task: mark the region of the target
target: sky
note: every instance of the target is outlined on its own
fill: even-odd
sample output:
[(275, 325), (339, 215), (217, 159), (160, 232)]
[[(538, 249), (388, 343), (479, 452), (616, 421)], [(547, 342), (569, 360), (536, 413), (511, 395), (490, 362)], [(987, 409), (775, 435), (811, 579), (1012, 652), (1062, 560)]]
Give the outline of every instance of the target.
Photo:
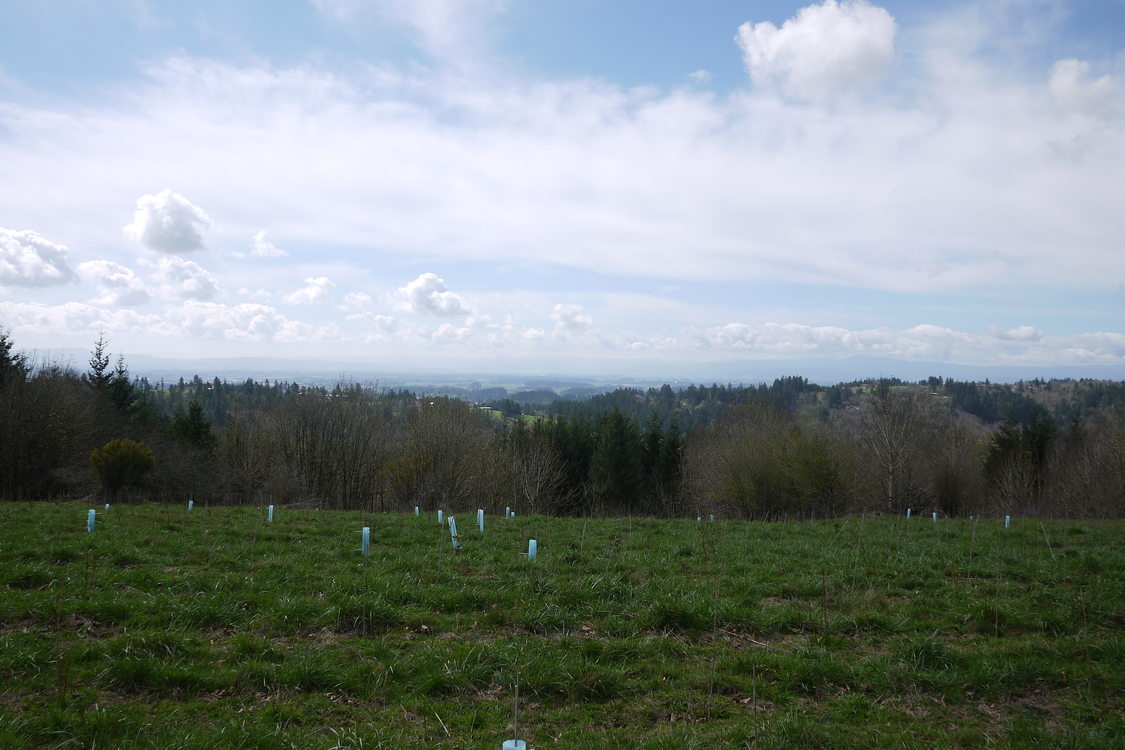
[(23, 350), (89, 349), (102, 330), (112, 352), (170, 357), (343, 357), (386, 367), (438, 366), (469, 371), (582, 369), (592, 372), (739, 361), (753, 363), (864, 357), (984, 366), (1125, 367), (1125, 0), (997, 0), (993, 2), (709, 0), (247, 0), (0, 0), (0, 323)]

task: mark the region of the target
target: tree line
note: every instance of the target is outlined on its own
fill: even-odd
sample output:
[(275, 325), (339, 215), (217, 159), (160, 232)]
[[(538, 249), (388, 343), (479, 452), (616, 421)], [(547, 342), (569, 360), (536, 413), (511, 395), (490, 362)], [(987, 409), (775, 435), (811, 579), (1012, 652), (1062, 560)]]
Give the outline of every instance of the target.
[(914, 384), (890, 379), (819, 386), (799, 377), (778, 378), (772, 384), (626, 388), (577, 400), (518, 401), (504, 397), (477, 404), (446, 394), (424, 394), (341, 383), (330, 389), (294, 383), (192, 379), (169, 384), (131, 377), (123, 357), (111, 358), (104, 335), (96, 341), (86, 371), (51, 363), (35, 363), (0, 329), (0, 500), (22, 500), (103, 496), (114, 499), (304, 504), (316, 507), (389, 511), (476, 508), (562, 515), (730, 516), (762, 519), (828, 517), (860, 512), (938, 512), (951, 515), (1006, 513), (1084, 517), (1125, 515), (1125, 386), (1102, 381), (1035, 381), (1008, 386), (930, 378)]

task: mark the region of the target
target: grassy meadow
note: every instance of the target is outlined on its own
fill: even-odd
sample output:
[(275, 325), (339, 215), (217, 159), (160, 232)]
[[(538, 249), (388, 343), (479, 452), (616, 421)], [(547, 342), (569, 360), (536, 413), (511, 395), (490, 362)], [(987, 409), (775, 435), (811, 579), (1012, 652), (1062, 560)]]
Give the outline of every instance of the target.
[[(680, 748), (1125, 747), (1125, 523), (1016, 520), (1008, 531), (999, 520), (866, 519), (782, 524), (635, 519), (489, 518), (482, 536), (472, 509), (455, 513), (464, 550), (458, 556), (431, 511), (421, 517), (278, 508), (272, 525), (261, 508), (146, 505), (98, 506), (96, 531), (88, 535), (84, 504), (4, 503), (0, 505), (0, 748), (491, 748), (513, 735), (513, 691), (519, 684), (519, 734), (531, 748)], [(371, 554), (361, 556), (359, 530), (372, 527)], [(529, 538), (538, 539), (538, 559), (523, 556)]]

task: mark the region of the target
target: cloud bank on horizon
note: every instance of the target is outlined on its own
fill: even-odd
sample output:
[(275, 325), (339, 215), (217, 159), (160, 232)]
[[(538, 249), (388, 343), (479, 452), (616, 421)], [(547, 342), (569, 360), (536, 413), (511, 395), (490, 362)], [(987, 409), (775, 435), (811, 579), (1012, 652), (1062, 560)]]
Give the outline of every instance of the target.
[[(266, 25), (256, 10), (207, 1), (186, 9), (123, 1), (63, 16), (49, 4), (12, 11), (28, 33), (0, 59), (0, 320), (24, 349), (86, 346), (104, 329), (115, 349), (173, 356), (368, 354), (373, 363), (408, 363), (412, 357), (486, 360), (502, 370), (505, 359), (578, 358), (610, 371), (620, 362), (872, 356), (978, 365), (1125, 365), (1125, 211), (1120, 210), (1125, 154), (1125, 4), (1025, 0), (989, 6), (858, 0), (714, 4), (688, 16), (674, 3), (550, 5), (510, 0), (278, 0)], [(602, 66), (593, 76), (572, 61), (584, 51)], [(84, 32), (104, 40), (80, 50), (68, 42)], [(592, 46), (602, 39), (639, 39), (631, 44)]]

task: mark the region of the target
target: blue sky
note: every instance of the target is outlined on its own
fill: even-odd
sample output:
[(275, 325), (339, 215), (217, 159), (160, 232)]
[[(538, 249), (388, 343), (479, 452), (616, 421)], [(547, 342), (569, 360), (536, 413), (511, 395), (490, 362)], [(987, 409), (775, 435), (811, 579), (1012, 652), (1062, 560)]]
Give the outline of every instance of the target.
[(5, 42), (0, 48), (0, 321), (23, 348), (87, 347), (103, 329), (114, 351), (171, 356), (355, 357), (386, 366), (538, 371), (581, 366), (606, 372), (664, 363), (869, 358), (1050, 369), (1125, 363), (1125, 1), (1005, 0), (991, 3), (516, 0), (295, 0), (179, 3), (150, 0), (0, 0)]

